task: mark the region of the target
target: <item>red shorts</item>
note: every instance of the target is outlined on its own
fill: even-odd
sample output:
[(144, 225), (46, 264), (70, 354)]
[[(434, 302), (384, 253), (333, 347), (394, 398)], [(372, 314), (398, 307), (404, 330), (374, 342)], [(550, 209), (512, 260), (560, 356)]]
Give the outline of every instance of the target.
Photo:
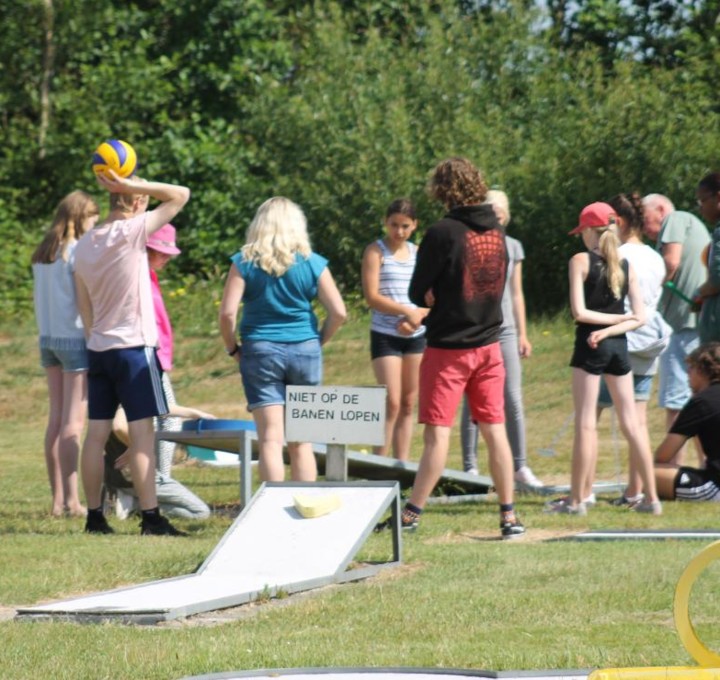
[(471, 417), (474, 422), (496, 424), (505, 423), (504, 397), (505, 369), (499, 343), (471, 349), (448, 349), (426, 348), (420, 367), (419, 402), (419, 423), (451, 427), (454, 423), (456, 413), (464, 393), (467, 394)]

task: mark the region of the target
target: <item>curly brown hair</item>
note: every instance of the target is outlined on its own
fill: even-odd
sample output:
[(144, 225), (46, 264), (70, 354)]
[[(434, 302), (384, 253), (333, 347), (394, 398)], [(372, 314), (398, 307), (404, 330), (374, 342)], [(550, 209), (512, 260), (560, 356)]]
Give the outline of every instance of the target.
[(720, 383), (720, 342), (713, 341), (702, 345), (690, 353), (686, 359), (687, 365), (696, 369), (708, 378), (710, 383)]
[(447, 209), (463, 206), (482, 204), (485, 200), (488, 189), (481, 172), (472, 162), (465, 158), (459, 157), (453, 157), (442, 161), (436, 166), (428, 183), (428, 192), (430, 196), (442, 202)]

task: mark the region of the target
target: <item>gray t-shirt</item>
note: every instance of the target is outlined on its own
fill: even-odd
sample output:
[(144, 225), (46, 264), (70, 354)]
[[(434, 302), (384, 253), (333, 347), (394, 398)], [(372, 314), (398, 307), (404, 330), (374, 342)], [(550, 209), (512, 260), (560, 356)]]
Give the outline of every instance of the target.
[(508, 254), (508, 261), (506, 281), (501, 302), (501, 308), (503, 316), (502, 330), (515, 329), (516, 323), (513, 310), (512, 291), (510, 283), (516, 264), (525, 259), (524, 249), (520, 241), (512, 237), (506, 236), (506, 246)]
[[(690, 213), (682, 211), (675, 211), (666, 217), (662, 224), (657, 243), (657, 250), (661, 252), (664, 244), (677, 243), (683, 245), (680, 263), (673, 279), (676, 288), (690, 298), (699, 286), (706, 280), (707, 272), (701, 258), (703, 250), (711, 240), (708, 231), (699, 219)], [(696, 314), (691, 311), (687, 303), (669, 290), (664, 289), (658, 308), (669, 325), (677, 332), (685, 328), (694, 329), (697, 324)]]

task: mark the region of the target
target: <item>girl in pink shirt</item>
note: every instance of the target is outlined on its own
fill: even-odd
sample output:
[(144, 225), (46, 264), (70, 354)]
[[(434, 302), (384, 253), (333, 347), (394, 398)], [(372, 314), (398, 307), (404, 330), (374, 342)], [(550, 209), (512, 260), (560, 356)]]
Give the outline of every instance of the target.
[[(180, 254), (181, 250), (176, 247), (176, 231), (172, 224), (167, 224), (148, 237), (147, 246), (148, 262), (149, 264), (153, 304), (158, 334), (158, 344), (157, 355), (163, 370), (162, 383), (164, 393), (169, 407), (177, 403), (176, 401), (169, 374), (173, 366), (173, 329), (163, 299), (158, 276), (158, 272), (162, 270), (172, 258)], [(175, 452), (175, 442), (160, 441), (158, 445), (157, 469), (161, 474), (169, 476)], [(158, 419), (157, 429), (161, 431), (175, 431), (180, 429), (180, 418), (164, 417)]]

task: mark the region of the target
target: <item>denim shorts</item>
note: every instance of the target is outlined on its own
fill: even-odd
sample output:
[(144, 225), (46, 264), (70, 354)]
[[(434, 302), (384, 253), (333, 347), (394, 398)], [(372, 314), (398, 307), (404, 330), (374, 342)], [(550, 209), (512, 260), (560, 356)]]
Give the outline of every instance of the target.
[[(634, 400), (637, 402), (645, 402), (649, 401), (652, 384), (654, 376), (650, 375), (639, 375), (633, 374), (634, 390)], [(612, 406), (612, 401), (605, 379), (601, 376), (600, 390), (598, 400), (598, 406), (602, 408), (608, 408)]]
[(686, 358), (700, 343), (697, 331), (693, 329), (683, 329), (672, 334), (667, 348), (660, 357), (660, 374), (658, 394), (659, 406), (674, 410), (681, 410), (693, 394), (689, 385)]
[(240, 371), (249, 411), (259, 407), (285, 404), (285, 389), (287, 385), (320, 385), (322, 378), (322, 357), (320, 343), (317, 338), (297, 343), (283, 343), (268, 341), (243, 341), (241, 352)]
[(58, 349), (40, 348), (40, 360), (42, 368), (50, 368), (58, 366), (62, 367), (62, 372), (76, 372), (87, 371), (89, 366), (88, 354), (86, 349)]

